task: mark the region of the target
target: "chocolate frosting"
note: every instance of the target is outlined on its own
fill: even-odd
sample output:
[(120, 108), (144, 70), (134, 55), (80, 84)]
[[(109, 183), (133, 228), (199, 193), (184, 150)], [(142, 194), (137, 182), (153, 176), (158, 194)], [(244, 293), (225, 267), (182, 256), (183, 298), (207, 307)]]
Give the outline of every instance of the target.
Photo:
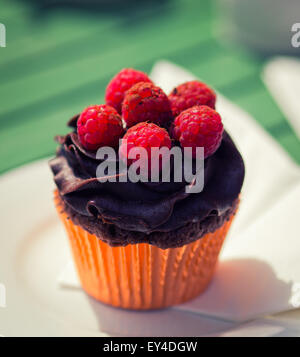
[[(101, 161), (97, 159), (95, 153), (86, 150), (81, 146), (76, 133), (77, 115), (70, 120), (69, 125), (74, 130), (65, 136), (60, 136), (56, 138), (60, 145), (55, 158), (50, 161), (50, 166), (52, 170), (59, 195), (67, 211), (79, 221), (89, 231), (94, 233), (98, 231), (89, 226), (88, 222), (111, 225), (124, 232), (138, 232), (138, 237), (159, 233), (169, 233), (194, 223), (201, 228), (202, 223), (206, 226), (202, 233), (216, 229), (232, 212), (237, 202), (244, 178), (244, 164), (242, 158), (229, 135), (224, 131), (221, 144), (216, 152), (205, 160), (205, 184), (201, 193), (185, 193), (186, 182), (133, 183), (129, 182), (100, 182), (96, 177), (96, 170)], [(140, 238), (135, 242), (146, 241)]]

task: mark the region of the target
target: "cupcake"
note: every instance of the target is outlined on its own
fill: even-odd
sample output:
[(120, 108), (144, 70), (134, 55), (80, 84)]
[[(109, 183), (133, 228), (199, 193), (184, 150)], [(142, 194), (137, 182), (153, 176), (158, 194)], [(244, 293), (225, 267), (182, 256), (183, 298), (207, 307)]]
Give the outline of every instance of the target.
[[(70, 131), (67, 135), (55, 137), (59, 145), (55, 158), (49, 162), (57, 188), (53, 196), (58, 214), (65, 227), (79, 278), (83, 288), (89, 295), (106, 304), (127, 309), (156, 309), (182, 303), (196, 297), (205, 290), (212, 278), (223, 243), (238, 208), (240, 193), (244, 178), (244, 166), (242, 158), (232, 140), (223, 127), (220, 114), (215, 111), (215, 93), (203, 83), (194, 81), (183, 84), (174, 89), (168, 96), (148, 78), (147, 74), (131, 69), (124, 69), (112, 79), (106, 90), (106, 104), (90, 106), (69, 120)], [(195, 184), (195, 179), (175, 179), (174, 173), (181, 160), (157, 156), (158, 165), (153, 165), (153, 148), (175, 149), (188, 154), (182, 156), (182, 161), (188, 156), (193, 168), (202, 160), (203, 178), (203, 187), (198, 191), (191, 190)], [(133, 148), (142, 148), (148, 155), (148, 161), (140, 154), (135, 156), (130, 154)], [(138, 180), (131, 180), (130, 171), (135, 164)], [(169, 180), (163, 180), (162, 171), (169, 165)], [(103, 153), (115, 153), (108, 158)], [(152, 173), (156, 174), (156, 180), (152, 180)], [(198, 152), (202, 152), (202, 158), (197, 157)]]

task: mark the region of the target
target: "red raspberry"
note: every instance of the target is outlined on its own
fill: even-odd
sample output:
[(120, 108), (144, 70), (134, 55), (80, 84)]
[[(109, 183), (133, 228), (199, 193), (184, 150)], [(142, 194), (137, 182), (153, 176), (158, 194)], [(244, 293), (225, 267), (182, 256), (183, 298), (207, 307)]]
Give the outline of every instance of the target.
[(151, 82), (146, 73), (132, 69), (128, 68), (120, 71), (110, 82), (107, 87), (105, 96), (106, 104), (112, 106), (117, 110), (120, 115), (121, 113), (122, 103), (124, 98), (125, 92), (129, 89), (135, 84), (139, 82)]
[(117, 112), (115, 109), (107, 105), (93, 105), (95, 106), (90, 106), (83, 111), (77, 121), (77, 132), (81, 143), (87, 150), (96, 150), (100, 147), (105, 146), (117, 147), (118, 141), (122, 136), (124, 132), (121, 116)]
[(169, 122), (171, 118), (171, 107), (168, 98), (161, 88), (158, 87), (151, 83), (142, 82), (135, 85), (128, 90), (125, 96), (122, 107), (122, 115), (128, 127), (130, 127), (140, 122), (144, 122), (148, 121), (156, 123), (163, 126)]
[(213, 90), (203, 83), (198, 81), (191, 81), (180, 85), (172, 90), (169, 96), (169, 99), (174, 117), (178, 116), (181, 112), (196, 105), (206, 105), (215, 110), (215, 106), (216, 96)]
[(192, 147), (193, 149), (192, 153), (194, 158), (196, 154), (195, 147), (204, 147), (204, 156), (205, 158), (213, 154), (218, 148), (222, 140), (223, 126), (220, 115), (214, 110), (207, 106), (195, 106), (184, 111), (178, 116), (176, 117), (172, 131), (173, 138), (179, 141), (182, 147)]
[[(120, 148), (119, 152), (121, 159), (128, 158), (128, 155), (131, 149), (135, 147), (142, 147), (147, 150), (148, 158), (148, 162), (143, 163), (142, 167), (148, 167), (149, 170), (151, 170), (151, 148), (157, 147), (158, 148), (167, 147), (169, 150), (171, 147), (171, 140), (167, 131), (164, 129), (152, 123), (142, 122), (130, 128), (124, 136)], [(136, 159), (128, 159), (127, 162), (128, 166), (132, 164)], [(161, 169), (162, 161), (160, 156), (160, 167)], [(125, 138), (127, 141), (127, 147), (125, 142)]]

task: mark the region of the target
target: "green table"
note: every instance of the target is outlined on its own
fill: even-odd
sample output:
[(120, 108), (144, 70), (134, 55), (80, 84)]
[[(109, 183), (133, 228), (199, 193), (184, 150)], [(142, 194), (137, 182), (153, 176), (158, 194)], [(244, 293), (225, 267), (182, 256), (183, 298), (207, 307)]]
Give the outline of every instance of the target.
[(257, 121), (285, 148), (296, 161), (300, 164), (300, 144), (281, 112), (268, 93), (259, 77), (265, 61), (239, 48), (229, 48), (222, 44), (214, 35), (213, 26), (215, 15), (209, 0), (112, 1), (103, 1), (102, 5), (92, 10), (86, 6), (61, 6), (42, 6), (43, 1), (0, 0), (0, 22), (5, 24), (7, 32), (7, 48), (0, 48), (0, 173), (29, 162), (53, 154), (56, 145), (53, 140), (54, 135), (66, 132), (66, 120), (89, 104), (102, 103), (107, 82), (121, 67), (133, 67), (149, 72), (155, 60), (164, 58), (183, 66), (206, 81), (234, 102), (252, 114)]

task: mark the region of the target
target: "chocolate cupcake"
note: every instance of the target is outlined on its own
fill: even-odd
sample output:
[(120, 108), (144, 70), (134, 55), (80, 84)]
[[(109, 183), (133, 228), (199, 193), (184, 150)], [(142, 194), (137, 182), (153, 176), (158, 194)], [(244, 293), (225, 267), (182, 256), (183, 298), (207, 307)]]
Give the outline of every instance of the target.
[[(83, 289), (90, 295), (103, 302), (114, 306), (131, 309), (150, 309), (166, 307), (192, 299), (203, 291), (211, 280), (223, 242), (238, 208), (239, 198), (244, 176), (244, 166), (242, 158), (229, 135), (223, 129), (220, 116), (214, 109), (204, 105), (203, 98), (193, 84), (193, 92), (187, 94), (193, 96), (192, 107), (177, 113), (180, 107), (174, 98), (176, 91), (172, 91), (172, 100), (167, 104), (168, 98), (150, 82), (134, 84), (135, 70), (127, 70), (133, 89), (126, 86), (126, 93), (117, 96), (116, 110), (107, 105), (88, 107), (81, 115), (77, 115), (69, 121), (70, 133), (56, 138), (59, 144), (55, 158), (49, 162), (57, 188), (55, 192), (55, 202), (59, 215), (65, 226), (69, 239), (76, 267)], [(129, 151), (118, 149), (117, 138), (126, 138), (130, 146), (140, 146), (148, 150), (152, 147), (177, 147), (182, 149), (192, 147), (192, 157), (196, 147), (204, 146), (204, 187), (199, 193), (188, 192), (186, 188), (191, 182), (170, 180), (170, 182), (142, 180), (136, 183), (119, 179), (124, 174), (124, 165), (119, 165)], [(97, 149), (106, 146), (115, 147), (117, 153), (112, 163), (117, 169), (113, 180), (97, 176), (97, 169), (104, 160), (97, 155)], [(113, 78), (118, 83), (110, 83), (110, 87), (121, 89), (120, 81), (126, 81), (123, 76)], [(173, 102), (176, 107), (176, 119), (173, 113)], [(122, 119), (120, 108), (120, 97), (122, 97)], [(205, 85), (206, 93), (210, 89)], [(155, 123), (149, 123), (152, 117)]]

